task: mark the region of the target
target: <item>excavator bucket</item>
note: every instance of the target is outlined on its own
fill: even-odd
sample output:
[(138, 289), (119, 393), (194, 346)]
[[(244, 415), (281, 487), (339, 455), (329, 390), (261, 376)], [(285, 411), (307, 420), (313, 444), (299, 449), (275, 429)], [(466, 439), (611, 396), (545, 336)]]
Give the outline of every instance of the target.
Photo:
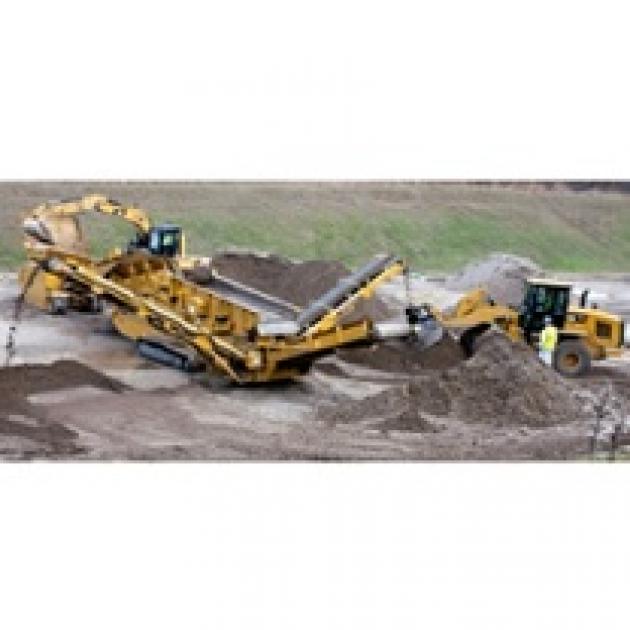
[(43, 244), (50, 245), (54, 244), (53, 238), (48, 228), (45, 223), (38, 219), (32, 218), (26, 218), (23, 223), (23, 229), (26, 235), (27, 235), (39, 242)]
[(411, 305), (404, 310), (411, 333), (411, 339), (416, 342), (420, 349), (425, 349), (439, 343), (442, 339), (444, 334), (444, 330), (440, 322), (434, 316), (429, 305), (424, 304), (419, 306)]

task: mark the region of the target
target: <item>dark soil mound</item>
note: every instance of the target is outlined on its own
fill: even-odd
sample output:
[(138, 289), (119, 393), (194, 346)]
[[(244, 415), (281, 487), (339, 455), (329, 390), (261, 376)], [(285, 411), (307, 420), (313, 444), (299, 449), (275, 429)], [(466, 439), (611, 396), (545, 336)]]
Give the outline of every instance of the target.
[(341, 349), (337, 353), (343, 360), (360, 365), (389, 372), (416, 373), (429, 369), (449, 369), (464, 360), (464, 354), (460, 344), (446, 333), (440, 342), (424, 350), (412, 341), (394, 340), (378, 343), (366, 348), (361, 347)]
[(30, 394), (89, 385), (111, 391), (122, 391), (126, 386), (86, 366), (74, 361), (62, 360), (49, 365), (22, 365), (0, 368), (0, 399), (2, 403), (0, 410), (0, 455), (11, 456), (14, 450), (5, 444), (6, 440), (25, 439), (29, 441), (31, 447), (17, 449), (21, 457), (54, 456), (63, 456), (76, 455), (82, 451), (75, 444), (76, 433), (59, 423), (47, 420), (45, 408), (41, 405), (34, 405), (27, 400)]
[(576, 394), (574, 386), (558, 374), (540, 363), (535, 353), (526, 345), (513, 343), (502, 334), (491, 332), (482, 338), (477, 352), (473, 358), (451, 369), (434, 371), (415, 376), (407, 383), (361, 401), (340, 405), (334, 410), (323, 410), (321, 418), (331, 422), (367, 421), (372, 423), (379, 422), (389, 429), (425, 431), (436, 423), (436, 418), (455, 418), (464, 422), (485, 423), (497, 426), (521, 426), (542, 427), (563, 424), (578, 418), (585, 418), (590, 412)]
[[(336, 261), (315, 260), (302, 262), (297, 262), (277, 256), (243, 252), (225, 252), (213, 256), (212, 267), (218, 274), (301, 307), (305, 307), (336, 285), (338, 281), (350, 274), (350, 270), (341, 263)], [(348, 322), (363, 318), (386, 319), (392, 315), (386, 304), (377, 298), (366, 301), (361, 300), (348, 316)], [(203, 284), (209, 280), (209, 270), (199, 269), (188, 274), (192, 280)]]
[(527, 345), (512, 342), (501, 333), (489, 333), (482, 337), (476, 354), (458, 369), (439, 374), (433, 382), (426, 382), (429, 387), (443, 390), (451, 397), (459, 419), (475, 422), (485, 422), (502, 426), (511, 425), (548, 426), (565, 423), (583, 415), (584, 410), (577, 401), (573, 384), (539, 362), (536, 354)]
[(18, 402), (24, 400), (31, 394), (42, 392), (88, 385), (112, 391), (122, 391), (126, 387), (121, 383), (109, 378), (103, 374), (94, 370), (83, 364), (68, 360), (61, 360), (49, 365), (19, 365), (7, 367), (0, 369), (0, 395), (3, 403), (0, 409), (0, 416), (11, 412), (11, 402)]
[(214, 268), (219, 274), (302, 307), (306, 306), (312, 301), (331, 288), (342, 278), (351, 272), (340, 262), (318, 260), (303, 262), (296, 262), (273, 255), (268, 256), (244, 253), (227, 252), (213, 257), (212, 262)]

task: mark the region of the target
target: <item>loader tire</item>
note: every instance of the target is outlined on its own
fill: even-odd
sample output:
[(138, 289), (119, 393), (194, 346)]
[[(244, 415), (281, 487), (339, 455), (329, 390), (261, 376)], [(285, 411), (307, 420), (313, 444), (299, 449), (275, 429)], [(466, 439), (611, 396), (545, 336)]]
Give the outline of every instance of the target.
[(572, 378), (582, 376), (590, 371), (591, 363), (591, 357), (589, 351), (581, 341), (577, 340), (566, 340), (560, 342), (554, 354), (554, 368), (561, 374), (566, 377)]

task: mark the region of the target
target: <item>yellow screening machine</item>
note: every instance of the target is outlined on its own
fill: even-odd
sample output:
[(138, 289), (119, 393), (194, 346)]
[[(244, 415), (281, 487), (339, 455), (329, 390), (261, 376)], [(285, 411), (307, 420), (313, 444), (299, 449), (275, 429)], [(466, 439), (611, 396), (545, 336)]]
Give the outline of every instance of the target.
[[(135, 341), (143, 355), (180, 367), (187, 367), (199, 361), (218, 370), (236, 382), (253, 382), (292, 378), (307, 371), (316, 358), (341, 346), (370, 343), (379, 338), (410, 337), (419, 341), (418, 347), (432, 344), (442, 336), (430, 314), (407, 308), (407, 318), (380, 325), (368, 319), (349, 321), (345, 316), (359, 300), (370, 299), (380, 284), (406, 271), (400, 258), (385, 255), (377, 257), (344, 279), (303, 309), (214, 273), (203, 285), (187, 280), (182, 273), (181, 231), (174, 226), (152, 228), (144, 213), (139, 215), (136, 208), (127, 209), (100, 196), (92, 196), (81, 200), (41, 206), (24, 221), (28, 262), (21, 274), (24, 300), (58, 314), (70, 307), (88, 306), (97, 310), (104, 300), (109, 304), (112, 323), (121, 334)], [(80, 245), (79, 232), (64, 224), (64, 219), (76, 220), (77, 215), (88, 210), (115, 214), (132, 221), (140, 231), (125, 253), (118, 251), (102, 260), (93, 260)]]

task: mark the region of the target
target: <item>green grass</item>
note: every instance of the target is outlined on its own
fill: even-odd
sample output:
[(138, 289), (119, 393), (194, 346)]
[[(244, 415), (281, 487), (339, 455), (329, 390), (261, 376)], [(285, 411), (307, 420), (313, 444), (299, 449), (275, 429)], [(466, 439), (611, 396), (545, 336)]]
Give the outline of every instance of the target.
[(453, 270), (474, 259), (495, 251), (506, 251), (532, 258), (546, 268), (567, 271), (608, 271), (630, 269), (630, 217), (624, 217), (618, 233), (607, 236), (608, 242), (595, 240), (591, 236), (569, 230), (565, 226), (541, 225), (534, 221), (527, 225), (515, 225), (511, 217), (468, 216), (464, 217), (446, 216), (420, 220), (403, 212), (393, 212), (383, 216), (362, 216), (358, 213), (331, 216), (324, 211), (318, 215), (302, 215), (284, 220), (279, 230), (269, 217), (250, 217), (246, 220), (221, 215), (180, 221), (189, 234), (190, 250), (196, 252), (214, 251), (227, 245), (265, 250), (292, 257), (338, 259), (352, 266), (357, 264), (372, 254), (384, 251), (399, 253), (416, 268), (435, 270)]
[(6, 236), (0, 234), (0, 269), (13, 269), (20, 265), (24, 260), (23, 248), (22, 248), (21, 243), (16, 243), (14, 239), (9, 240)]
[[(577, 193), (566, 191), (541, 191), (456, 184), (372, 183), (365, 184), (263, 183), (45, 183), (0, 183), (0, 268), (13, 268), (23, 259), (20, 229), (20, 213), (46, 199), (100, 191), (124, 202), (134, 202), (148, 209), (156, 221), (171, 221), (181, 224), (187, 233), (190, 252), (205, 255), (229, 246), (259, 249), (301, 259), (317, 258), (338, 259), (353, 267), (378, 252), (396, 252), (418, 269), (447, 272), (494, 251), (506, 251), (530, 257), (549, 270), (585, 272), (602, 271), (630, 271), (630, 196), (608, 193)], [(91, 217), (87, 225), (94, 251), (99, 256), (116, 245), (123, 246), (132, 234), (128, 225), (111, 218)]]

